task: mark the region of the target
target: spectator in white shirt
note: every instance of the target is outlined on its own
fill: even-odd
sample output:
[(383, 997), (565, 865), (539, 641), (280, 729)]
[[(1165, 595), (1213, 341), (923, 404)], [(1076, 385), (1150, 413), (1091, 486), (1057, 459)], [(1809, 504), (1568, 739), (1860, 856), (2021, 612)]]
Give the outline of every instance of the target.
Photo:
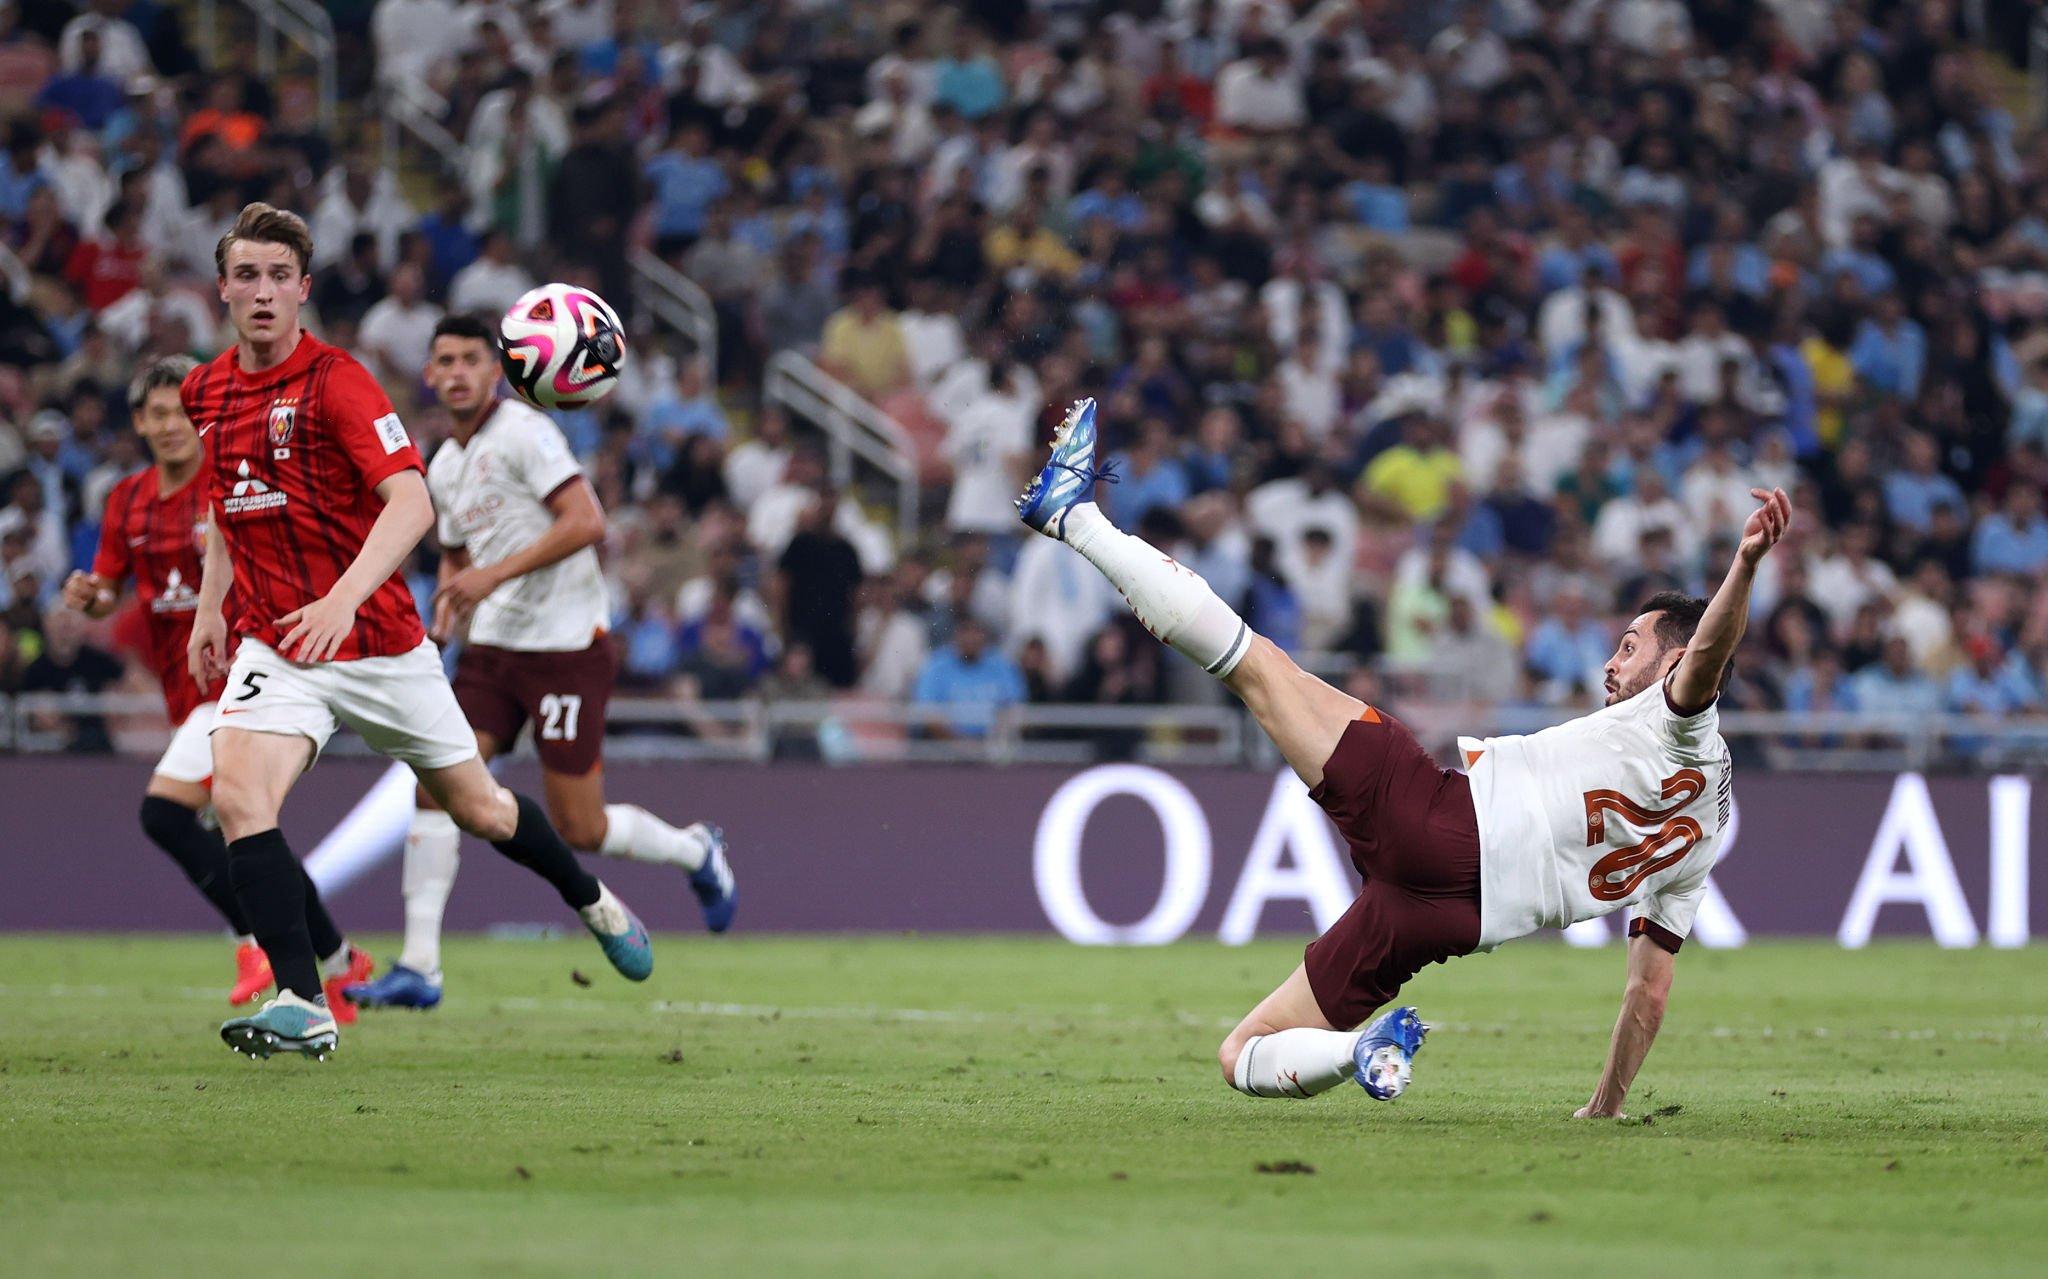
[(59, 42), (59, 60), (65, 72), (77, 72), (84, 64), (83, 42), (86, 32), (91, 31), (99, 35), (100, 53), (97, 73), (133, 90), (140, 79), (154, 75), (154, 67), (138, 29), (121, 15), (127, 7), (123, 0), (91, 0), (90, 9), (71, 19), (62, 30)]
[(417, 386), (422, 381), (434, 329), (443, 314), (442, 309), (425, 299), (423, 280), (418, 266), (410, 262), (401, 264), (390, 276), (390, 293), (370, 308), (359, 327), (358, 343), (387, 390), (396, 393), (400, 388)]
[(1592, 538), (1595, 551), (1613, 567), (1628, 566), (1636, 556), (1643, 532), (1651, 527), (1669, 528), (1673, 545), (1682, 561), (1690, 563), (1692, 556), (1691, 518), (1684, 507), (1671, 496), (1661, 473), (1653, 465), (1637, 468), (1635, 492), (1610, 501), (1602, 508), (1593, 528)]
[(371, 15), (372, 36), (376, 51), (376, 70), (380, 81), (389, 84), (410, 81), (429, 82), (438, 64), (455, 53), (465, 29), (451, 0), (379, 0)]
[(533, 276), (514, 259), (515, 249), (511, 236), (503, 230), (492, 230), (486, 237), (479, 257), (455, 275), (450, 286), (449, 302), (451, 310), (480, 312), (489, 315), (503, 314), (522, 294), (537, 286)]
[(359, 153), (327, 175), (324, 192), (311, 221), (315, 271), (340, 261), (357, 233), (367, 232), (377, 237), (380, 264), (388, 269), (396, 264), (399, 237), (419, 219), (400, 193), (395, 173), (378, 167), (368, 154)]
[(1248, 56), (1226, 66), (1217, 79), (1217, 120), (1254, 136), (1300, 129), (1306, 122), (1306, 106), (1300, 77), (1288, 63), (1285, 48), (1275, 39), (1255, 45)]
[(1499, 35), (1488, 28), (1485, 4), (1467, 3), (1460, 12), (1457, 23), (1441, 31), (1429, 42), (1427, 53), (1430, 64), (1454, 86), (1482, 94), (1506, 78), (1510, 69), (1507, 45)]
[(1033, 452), (1037, 385), (1014, 361), (997, 360), (986, 388), (953, 413), (944, 451), (955, 472), (945, 520), (952, 531), (1010, 535), (1016, 527), (1013, 501), (1024, 485), (1024, 467)]

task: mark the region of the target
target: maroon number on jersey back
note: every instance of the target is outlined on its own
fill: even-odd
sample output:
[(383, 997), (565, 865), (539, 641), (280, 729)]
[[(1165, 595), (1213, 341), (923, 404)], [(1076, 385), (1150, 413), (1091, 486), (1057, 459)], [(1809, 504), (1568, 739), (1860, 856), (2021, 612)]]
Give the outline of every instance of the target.
[[(186, 411), (208, 440), (211, 453), (211, 496), (233, 564), (239, 606), (230, 623), (233, 631), (277, 648), (287, 630), (276, 621), (326, 595), (357, 557), (383, 505), (374, 487), (396, 472), (424, 469), (388, 398), (363, 366), (347, 353), (302, 333), (298, 346), (282, 365), (254, 376), (240, 369), (234, 347), (190, 373), (182, 389)], [(412, 597), (401, 575), (395, 572), (359, 607), (354, 628), (334, 660), (394, 655), (410, 651), (426, 638)]]

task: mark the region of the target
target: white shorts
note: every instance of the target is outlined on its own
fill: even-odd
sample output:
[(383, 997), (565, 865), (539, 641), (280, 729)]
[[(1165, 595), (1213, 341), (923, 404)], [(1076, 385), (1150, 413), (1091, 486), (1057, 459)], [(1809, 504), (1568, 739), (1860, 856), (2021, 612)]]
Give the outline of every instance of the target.
[(183, 723), (177, 727), (170, 743), (153, 771), (153, 775), (180, 782), (204, 784), (212, 777), (213, 769), (210, 741), (210, 733), (215, 721), (217, 703), (207, 702), (194, 708)]
[(419, 770), (454, 766), (479, 754), (475, 735), (456, 701), (435, 644), (428, 639), (406, 654), (333, 662), (304, 664), (288, 661), (264, 643), (242, 638), (212, 727), (304, 736), (313, 742), (315, 758), (340, 723), (354, 729), (374, 751)]

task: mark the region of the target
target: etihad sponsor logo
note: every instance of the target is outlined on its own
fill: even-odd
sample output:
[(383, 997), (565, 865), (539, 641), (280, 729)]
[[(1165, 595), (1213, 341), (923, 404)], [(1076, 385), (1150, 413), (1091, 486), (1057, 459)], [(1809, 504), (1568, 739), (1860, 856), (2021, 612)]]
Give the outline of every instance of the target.
[(221, 504), (223, 511), (228, 515), (250, 514), (279, 509), (286, 505), (289, 499), (287, 494), (273, 489), (262, 481), (251, 476), (248, 460), (244, 459), (237, 466), (238, 479), (230, 495)]

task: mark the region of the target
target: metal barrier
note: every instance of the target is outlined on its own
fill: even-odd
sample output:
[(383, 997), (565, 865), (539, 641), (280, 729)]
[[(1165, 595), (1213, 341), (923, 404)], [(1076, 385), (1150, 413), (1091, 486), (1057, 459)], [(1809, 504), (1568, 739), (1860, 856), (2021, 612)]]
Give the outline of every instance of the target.
[[(606, 751), (612, 759), (661, 761), (814, 759), (837, 764), (879, 763), (1085, 764), (1111, 757), (1185, 766), (1279, 765), (1278, 752), (1238, 706), (1035, 704), (994, 710), (877, 702), (854, 698), (824, 701), (693, 701), (626, 695), (610, 702)], [(1991, 720), (1966, 715), (1886, 716), (1848, 713), (1730, 712), (1721, 718), (1721, 733), (1746, 760), (1775, 770), (1836, 771), (1966, 770), (2048, 771), (2048, 715)], [(44, 722), (51, 716), (127, 717), (114, 735), (119, 746), (136, 755), (160, 748), (168, 738), (159, 699), (150, 694), (26, 693), (0, 699), (0, 750), (39, 754), (66, 749), (69, 734)], [(1585, 712), (1585, 708), (1476, 706), (1421, 702), (1401, 705), (1400, 716), (1440, 758), (1451, 758), (1455, 737), (1532, 733)], [(338, 754), (368, 753), (359, 740), (343, 735), (329, 748)]]
[(708, 381), (715, 383), (717, 378), (719, 347), (718, 321), (713, 301), (701, 287), (654, 253), (644, 248), (634, 248), (628, 254), (628, 265), (633, 271), (636, 298), (654, 315), (693, 343), (703, 363)]
[[(315, 63), (321, 126), (331, 134), (338, 124), (338, 77), (337, 42), (332, 18), (324, 8), (310, 0), (234, 0), (250, 14), (256, 28), (257, 72), (267, 80), (277, 73), (279, 39), (288, 40), (303, 52)], [(218, 0), (198, 0), (199, 52), (210, 70), (218, 60)]]
[(767, 361), (763, 387), (764, 398), (817, 425), (827, 435), (831, 472), (835, 483), (844, 486), (852, 482), (855, 458), (881, 472), (895, 487), (900, 543), (906, 547), (914, 542), (917, 529), (919, 486), (915, 448), (907, 431), (891, 416), (796, 350), (785, 350)]

